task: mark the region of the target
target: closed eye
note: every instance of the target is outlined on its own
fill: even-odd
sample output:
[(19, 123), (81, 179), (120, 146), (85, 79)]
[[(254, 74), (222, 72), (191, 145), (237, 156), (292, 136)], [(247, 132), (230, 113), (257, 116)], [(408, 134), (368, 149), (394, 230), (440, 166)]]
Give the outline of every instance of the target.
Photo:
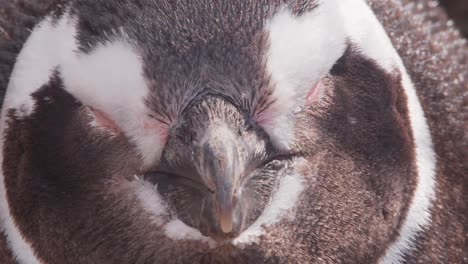
[(253, 176), (255, 175), (255, 171), (265, 170), (274, 171), (279, 171), (287, 167), (298, 155), (298, 154), (281, 153), (281, 154), (276, 155), (246, 170), (243, 177), (242, 176), (240, 182), (239, 186), (241, 186)]
[(144, 175), (145, 179), (155, 184), (178, 184), (197, 189), (204, 192), (214, 193), (214, 190), (209, 189), (205, 184), (192, 178), (167, 172), (156, 171), (154, 172), (149, 172)]

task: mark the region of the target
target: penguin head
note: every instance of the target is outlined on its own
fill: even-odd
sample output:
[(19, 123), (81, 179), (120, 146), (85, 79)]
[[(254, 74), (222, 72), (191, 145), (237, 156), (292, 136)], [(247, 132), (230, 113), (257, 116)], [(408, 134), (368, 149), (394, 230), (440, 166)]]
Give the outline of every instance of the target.
[[(425, 125), (409, 118), (424, 118), (405, 68), (385, 33), (367, 5), (359, 0), (294, 3), (234, 2), (225, 5), (208, 1), (157, 4), (153, 1), (109, 4), (105, 1), (75, 0), (63, 7), (63, 11), (48, 16), (35, 28), (17, 59), (2, 111), (3, 151), (3, 226), (16, 258), (25, 263), (34, 263), (38, 261), (63, 263), (70, 259), (85, 263), (146, 263), (239, 261), (259, 263), (292, 259), (303, 262), (319, 262), (323, 257), (335, 262), (359, 262), (398, 259), (416, 233), (429, 220), (426, 212), (430, 205), (432, 162), (430, 149), (422, 156), (418, 154), (428, 137)], [(417, 167), (426, 164), (427, 174), (420, 176)]]
[(199, 99), (195, 99), (182, 115), (179, 123), (171, 128), (170, 135), (162, 155), (162, 158), (155, 171), (150, 173), (149, 179), (158, 186), (159, 193), (166, 199), (183, 222), (201, 231), (201, 233), (219, 239), (236, 237), (258, 217), (270, 199), (271, 194), (289, 161), (289, 157), (281, 157), (281, 152), (274, 147), (267, 135), (255, 122), (249, 115), (221, 96), (206, 95)]

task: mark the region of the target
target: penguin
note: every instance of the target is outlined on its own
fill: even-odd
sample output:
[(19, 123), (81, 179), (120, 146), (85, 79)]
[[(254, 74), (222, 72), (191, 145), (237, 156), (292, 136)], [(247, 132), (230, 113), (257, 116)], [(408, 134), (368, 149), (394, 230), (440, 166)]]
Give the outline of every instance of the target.
[(434, 2), (341, 0), (259, 1), (68, 0), (56, 2), (36, 24), (15, 59), (4, 96), (0, 120), (0, 200), (1, 262), (22, 264), (95, 263), (468, 263), (467, 226), (466, 106), (467, 45)]

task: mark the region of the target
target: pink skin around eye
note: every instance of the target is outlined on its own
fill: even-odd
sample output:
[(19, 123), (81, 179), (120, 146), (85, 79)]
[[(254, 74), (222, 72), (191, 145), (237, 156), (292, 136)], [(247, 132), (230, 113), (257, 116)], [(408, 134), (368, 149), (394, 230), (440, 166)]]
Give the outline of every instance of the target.
[[(165, 142), (168, 136), (168, 126), (156, 120), (151, 118), (147, 118), (147, 119), (143, 121), (143, 130), (145, 135), (150, 135), (152, 134), (158, 137), (160, 141)], [(95, 108), (89, 107), (90, 110), (94, 118), (94, 121), (101, 127), (103, 127), (111, 131), (112, 133), (117, 134), (121, 133), (121, 130), (116, 123), (103, 112)]]
[(110, 119), (106, 114), (99, 110), (91, 107), (89, 107), (89, 108), (93, 115), (95, 119), (95, 122), (101, 126), (106, 128), (112, 131), (113, 133), (118, 134), (121, 132), (120, 129), (113, 120)]
[[(274, 104), (258, 115), (256, 119), (259, 124), (262, 125), (270, 125), (274, 124), (275, 120), (275, 116), (276, 117), (281, 114), (281, 109), (280, 109)], [(318, 100), (323, 89), (323, 86), (322, 81), (319, 80), (309, 91), (306, 97), (305, 101), (304, 106), (307, 107), (311, 105)]]
[(144, 121), (143, 129), (144, 127), (145, 134), (154, 134), (158, 135), (161, 141), (161, 142), (165, 142), (167, 140), (168, 136), (168, 126), (156, 120), (152, 119), (148, 119)]
[(274, 119), (277, 114), (277, 111), (275, 107), (273, 106), (271, 107), (260, 114), (258, 116), (256, 119), (259, 125), (270, 125), (274, 123)]
[(309, 106), (317, 100), (320, 94), (322, 87), (322, 82), (320, 81), (318, 81), (308, 93), (306, 97), (305, 103), (305, 107), (307, 107)]

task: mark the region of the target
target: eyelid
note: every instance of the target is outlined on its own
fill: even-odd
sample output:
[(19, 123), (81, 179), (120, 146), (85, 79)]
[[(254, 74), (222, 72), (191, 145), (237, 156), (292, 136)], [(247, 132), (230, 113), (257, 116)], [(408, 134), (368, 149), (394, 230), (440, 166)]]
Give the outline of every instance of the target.
[(194, 179), (190, 177), (187, 177), (179, 174), (169, 173), (171, 172), (157, 171), (152, 171), (145, 174), (145, 177), (151, 181), (155, 181), (156, 183), (159, 181), (163, 180), (173, 182), (177, 182), (184, 185), (189, 186), (193, 188), (199, 189), (200, 191), (213, 193), (214, 191), (210, 189), (201, 182)]

